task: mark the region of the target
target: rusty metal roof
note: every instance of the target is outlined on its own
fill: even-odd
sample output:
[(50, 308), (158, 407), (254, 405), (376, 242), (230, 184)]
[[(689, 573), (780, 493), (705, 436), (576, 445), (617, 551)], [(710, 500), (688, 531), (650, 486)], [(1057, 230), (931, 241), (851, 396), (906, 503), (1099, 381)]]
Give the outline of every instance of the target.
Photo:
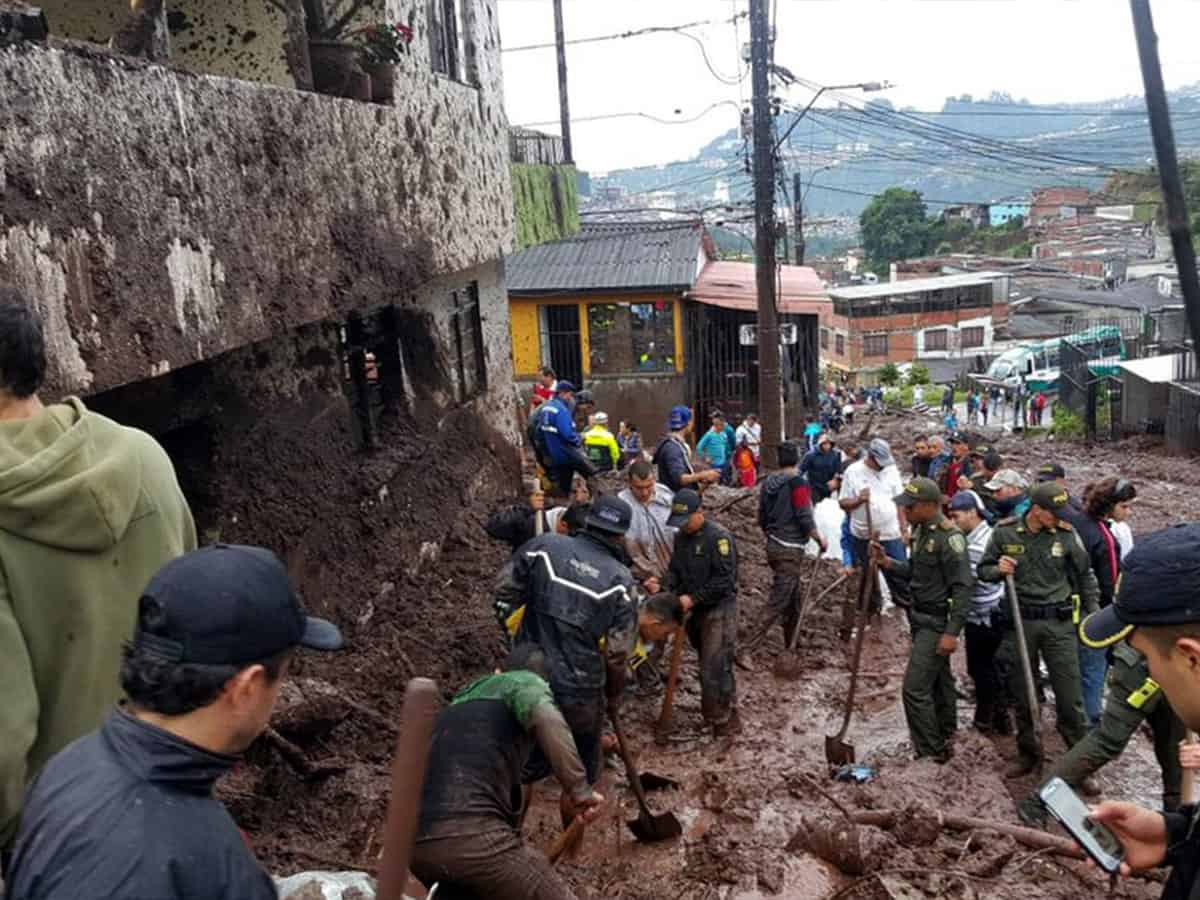
[(607, 222), (583, 225), (580, 233), (570, 238), (529, 248), (508, 258), (506, 265), (507, 288), (510, 294), (536, 295), (598, 291), (685, 291), (694, 284), (703, 262), (703, 224), (698, 221), (671, 222)]

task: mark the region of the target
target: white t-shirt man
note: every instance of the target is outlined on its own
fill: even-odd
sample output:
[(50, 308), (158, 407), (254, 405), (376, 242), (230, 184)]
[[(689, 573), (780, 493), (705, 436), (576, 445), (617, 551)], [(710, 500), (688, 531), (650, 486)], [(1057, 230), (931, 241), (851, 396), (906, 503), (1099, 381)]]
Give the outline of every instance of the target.
[(851, 512), (851, 533), (855, 538), (866, 539), (870, 537), (867, 524), (867, 507), (870, 507), (872, 525), (880, 540), (893, 540), (901, 537), (899, 515), (893, 498), (902, 492), (903, 485), (898, 468), (893, 464), (877, 471), (869, 466), (866, 459), (861, 459), (848, 467), (843, 476), (839, 497), (843, 500), (857, 498), (862, 491), (869, 488), (871, 493), (870, 503), (860, 505)]
[(749, 447), (756, 460), (760, 458), (762, 427), (760, 423), (749, 424), (744, 420), (735, 431), (735, 444), (739, 446), (744, 443)]

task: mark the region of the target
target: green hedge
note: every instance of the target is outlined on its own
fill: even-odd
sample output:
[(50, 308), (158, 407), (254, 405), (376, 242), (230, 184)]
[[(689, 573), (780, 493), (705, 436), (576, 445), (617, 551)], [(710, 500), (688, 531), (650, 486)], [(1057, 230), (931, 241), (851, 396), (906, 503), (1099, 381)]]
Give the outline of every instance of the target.
[(562, 239), (578, 233), (580, 225), (576, 168), (571, 165), (541, 165), (514, 163), (511, 167), (514, 200), (515, 250)]

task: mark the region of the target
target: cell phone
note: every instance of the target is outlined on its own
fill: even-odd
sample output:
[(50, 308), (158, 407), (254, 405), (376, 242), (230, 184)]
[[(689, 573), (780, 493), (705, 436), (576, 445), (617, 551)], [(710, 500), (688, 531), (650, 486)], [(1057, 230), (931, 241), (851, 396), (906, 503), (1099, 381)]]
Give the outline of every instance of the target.
[(1048, 780), (1039, 790), (1039, 797), (1046, 808), (1063, 826), (1074, 839), (1102, 869), (1111, 874), (1118, 872), (1124, 853), (1124, 849), (1112, 831), (1102, 824), (1092, 821), (1088, 807), (1062, 778), (1056, 776)]

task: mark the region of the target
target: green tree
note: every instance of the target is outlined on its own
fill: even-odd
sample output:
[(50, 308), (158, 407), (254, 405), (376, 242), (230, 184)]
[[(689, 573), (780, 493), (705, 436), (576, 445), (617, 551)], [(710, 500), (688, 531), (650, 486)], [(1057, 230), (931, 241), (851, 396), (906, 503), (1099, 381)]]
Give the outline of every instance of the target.
[(927, 219), (926, 207), (920, 193), (892, 186), (873, 199), (864, 210), (860, 218), (862, 244), (871, 267), (878, 272), (886, 271), (891, 262), (923, 255), (927, 252), (933, 229)]
[(883, 385), (891, 387), (897, 384), (900, 379), (900, 373), (898, 367), (893, 363), (889, 362), (880, 369), (878, 375), (879, 382)]
[(909, 384), (914, 386), (920, 384), (922, 385), (930, 383), (930, 374), (928, 369), (925, 365), (917, 363), (913, 363), (909, 372), (908, 379)]

